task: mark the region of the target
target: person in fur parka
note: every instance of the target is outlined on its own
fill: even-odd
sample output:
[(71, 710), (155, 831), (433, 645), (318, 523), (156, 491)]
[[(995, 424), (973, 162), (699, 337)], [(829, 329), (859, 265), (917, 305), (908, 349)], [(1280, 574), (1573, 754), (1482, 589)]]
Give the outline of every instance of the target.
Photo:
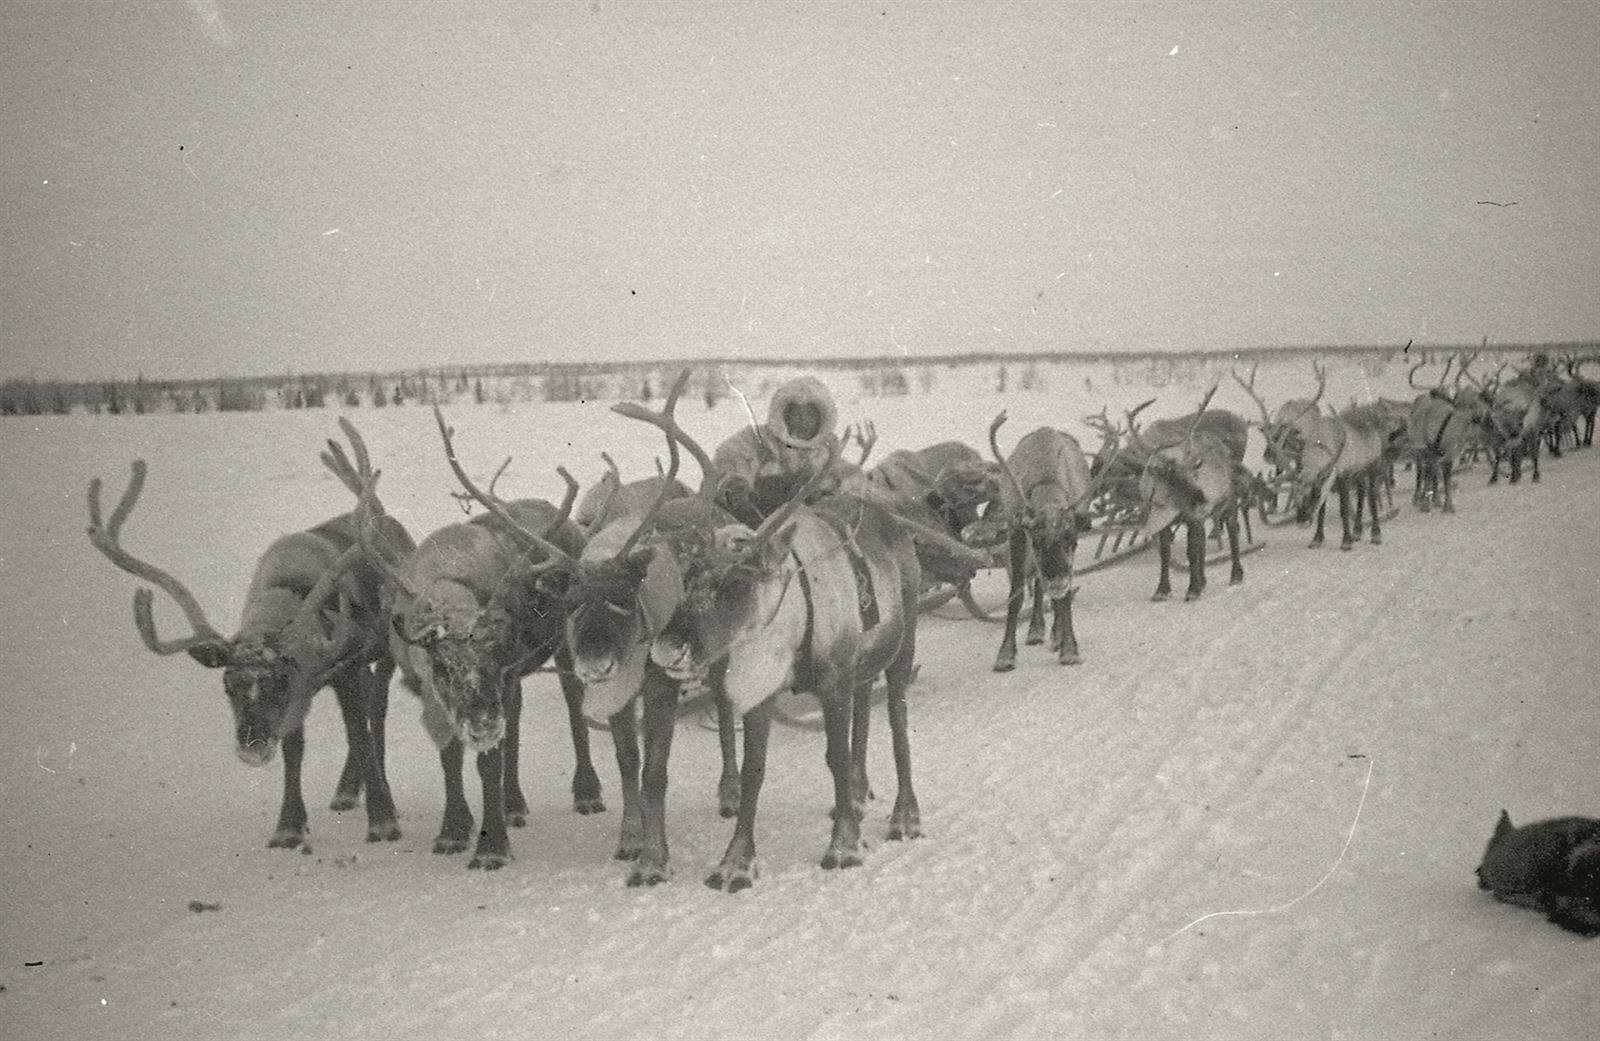
[[(790, 379), (776, 390), (769, 405), (767, 423), (749, 425), (718, 445), (712, 460), (721, 478), (716, 500), (743, 523), (753, 527), (792, 496), (827, 462), (839, 443), (837, 406), (826, 386), (812, 376)], [(836, 473), (823, 480), (816, 490), (817, 495), (835, 492), (855, 469), (841, 460), (835, 467)]]

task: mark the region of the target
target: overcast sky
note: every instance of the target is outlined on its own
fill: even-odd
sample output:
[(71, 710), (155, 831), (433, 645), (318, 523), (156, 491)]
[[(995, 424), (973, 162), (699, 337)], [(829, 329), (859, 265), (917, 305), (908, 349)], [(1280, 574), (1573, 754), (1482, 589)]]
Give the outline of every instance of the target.
[(1600, 337), (1600, 3), (1337, 2), (721, 4), (580, 2), (277, 4), (4, 0), (0, 5), (0, 376), (205, 376), (550, 359), (947, 353), (1000, 349), (1162, 349), (1276, 344), (1518, 341)]

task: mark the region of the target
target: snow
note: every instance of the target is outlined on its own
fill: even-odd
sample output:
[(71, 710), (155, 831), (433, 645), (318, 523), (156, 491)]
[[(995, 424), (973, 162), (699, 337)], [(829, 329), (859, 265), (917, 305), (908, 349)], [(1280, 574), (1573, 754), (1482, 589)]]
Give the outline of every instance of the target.
[[(831, 793), (818, 732), (777, 727), (762, 800), (757, 887), (732, 897), (702, 887), (733, 827), (716, 815), (716, 735), (687, 720), (675, 736), (668, 824), (676, 879), (657, 889), (627, 889), (612, 854), (621, 807), (607, 734), (592, 735), (610, 812), (586, 818), (570, 812), (571, 751), (554, 677), (531, 678), (523, 728), (530, 826), (512, 833), (514, 862), (489, 875), (428, 851), (443, 805), (438, 765), (409, 695), (395, 685), (389, 724), (389, 771), (405, 834), (399, 843), (366, 845), (364, 813), (327, 810), (345, 747), (332, 695), (319, 695), (306, 730), (312, 854), (267, 849), (282, 775), (236, 762), (220, 681), (187, 660), (148, 654), (129, 623), (132, 578), (112, 568), (83, 538), (85, 486), (97, 474), (119, 495), (132, 457), (148, 458), (151, 478), (123, 537), (131, 550), (180, 574), (222, 630), (235, 623), (253, 559), (271, 538), (347, 508), (348, 495), (315, 459), (335, 412), (6, 420), (0, 447), (8, 492), (0, 525), (0, 672), (0, 780), (11, 825), (0, 832), (1, 1035), (19, 1038), (561, 1037), (565, 1038), (1586, 1037), (1600, 1008), (1595, 946), (1477, 891), (1472, 873), (1502, 806), (1517, 820), (1600, 811), (1597, 587), (1600, 583), (1600, 460), (1591, 449), (1546, 462), (1543, 483), (1485, 488), (1482, 466), (1462, 476), (1456, 516), (1401, 511), (1379, 547), (1308, 550), (1302, 528), (1270, 528), (1239, 589), (1218, 572), (1201, 602), (1151, 604), (1155, 563), (1149, 554), (1083, 579), (1076, 618), (1086, 664), (1063, 669), (1038, 647), (1022, 647), (1015, 673), (989, 672), (1000, 632), (951, 606), (922, 619), (911, 713), (915, 775), (927, 837), (907, 844), (883, 840), (894, 787), (886, 718), (875, 715), (868, 863), (846, 873), (821, 871)], [(1163, 388), (1055, 372), (1052, 390), (994, 394), (989, 374), (945, 369), (930, 394), (862, 401), (840, 386), (842, 420), (875, 418), (882, 452), (955, 436), (980, 445), (990, 416), (1008, 407), (1012, 437), (1051, 418), (1092, 444), (1077, 416), (1161, 393), (1154, 415), (1192, 409), (1210, 377), (1197, 373)], [(479, 479), (514, 454), (502, 491), (554, 495), (558, 462), (592, 482), (606, 446), (630, 476), (649, 471), (654, 435), (593, 405), (451, 408), (461, 454)], [(408, 407), (350, 411), (371, 446), (390, 508), (418, 535), (460, 516), (430, 414)], [(710, 444), (743, 421), (736, 398), (684, 406), (681, 419)], [(1404, 391), (1404, 370), (1336, 372), (1329, 399)], [(1303, 362), (1261, 371), (1269, 403), (1308, 388)], [(1252, 415), (1250, 402), (1226, 381), (1216, 403)], [(1003, 575), (982, 578), (980, 600), (1001, 600)], [(158, 597), (163, 632), (182, 622)]]

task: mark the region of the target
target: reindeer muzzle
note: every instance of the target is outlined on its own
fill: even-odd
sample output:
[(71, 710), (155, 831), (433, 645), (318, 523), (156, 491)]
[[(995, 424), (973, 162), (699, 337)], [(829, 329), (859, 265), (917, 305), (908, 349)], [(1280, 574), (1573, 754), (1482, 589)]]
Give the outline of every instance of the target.
[(489, 719), (465, 720), (460, 722), (458, 729), (463, 743), (474, 752), (481, 753), (489, 751), (500, 745), (505, 735), (505, 723), (502, 716)]
[(1044, 585), (1046, 597), (1052, 601), (1061, 599), (1067, 596), (1072, 587), (1073, 582), (1072, 575), (1071, 575), (1046, 580)]
[(683, 680), (702, 678), (706, 670), (696, 662), (692, 649), (688, 644), (664, 639), (658, 639), (652, 642), (650, 655), (653, 660), (674, 679)]
[(587, 660), (579, 659), (574, 662), (574, 671), (580, 681), (586, 684), (602, 684), (610, 681), (618, 672), (619, 664), (615, 656), (608, 656), (602, 659)]
[(236, 745), (236, 754), (240, 761), (251, 767), (259, 767), (264, 766), (271, 762), (274, 756), (278, 741), (259, 738), (247, 742), (240, 741)]

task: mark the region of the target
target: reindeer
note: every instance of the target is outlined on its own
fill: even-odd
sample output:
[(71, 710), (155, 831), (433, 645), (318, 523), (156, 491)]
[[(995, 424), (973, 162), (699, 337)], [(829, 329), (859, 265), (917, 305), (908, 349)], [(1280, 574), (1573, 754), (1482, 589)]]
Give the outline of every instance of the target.
[(1186, 524), (1189, 580), (1185, 601), (1198, 600), (1206, 585), (1206, 523), (1212, 519), (1224, 525), (1228, 535), (1232, 565), (1230, 585), (1238, 585), (1244, 580), (1239, 537), (1239, 509), (1236, 475), (1243, 467), (1248, 427), (1243, 419), (1226, 411), (1208, 412), (1207, 408), (1218, 387), (1214, 384), (1195, 413), (1176, 420), (1157, 421), (1141, 434), (1135, 420), (1136, 411), (1128, 413), (1129, 456), (1143, 461), (1139, 485), (1140, 499), (1149, 506), (1142, 532), (1158, 534), (1159, 581), (1152, 599), (1160, 603), (1171, 596), (1170, 559), (1177, 523)]
[[(890, 822), (890, 839), (915, 838), (921, 835), (920, 814), (912, 784), (905, 693), (913, 674), (920, 570), (911, 526), (874, 502), (846, 494), (805, 503), (837, 458), (836, 446), (828, 463), (754, 531), (736, 523), (712, 531), (712, 545), (684, 571), (684, 603), (651, 645), (650, 658), (670, 675), (686, 680), (713, 677), (720, 662), (722, 695), (744, 722), (744, 761), (738, 817), (733, 835), (718, 868), (705, 880), (709, 887), (734, 893), (751, 885), (756, 877), (755, 818), (763, 778), (773, 698), (789, 687), (814, 691), (823, 708), (827, 762), (834, 779), (834, 824), (823, 868), (846, 868), (862, 864), (861, 822), (870, 792), (865, 773), (872, 680), (884, 673), (899, 789)], [(665, 857), (664, 821), (650, 819), (647, 805), (647, 831), (657, 834)], [(662, 729), (664, 716), (646, 709), (646, 731)], [(687, 439), (683, 443), (706, 466), (704, 452)]]
[(1443, 388), (1455, 357), (1448, 360), (1435, 387), (1421, 388), (1414, 381), (1415, 373), (1426, 364), (1426, 359), (1420, 360), (1408, 371), (1408, 384), (1421, 392), (1412, 403), (1407, 417), (1406, 443), (1416, 469), (1416, 485), (1412, 503), (1423, 512), (1429, 512), (1434, 501), (1441, 500), (1443, 513), (1454, 513), (1452, 475), (1455, 464), (1473, 440), (1483, 403), (1475, 390), (1460, 388), (1460, 381), (1476, 356), (1476, 352), (1458, 363), (1455, 381), (1450, 390)]
[(1563, 359), (1570, 381), (1576, 385), (1576, 395), (1577, 403), (1576, 418), (1583, 421), (1583, 431), (1576, 439), (1582, 447), (1592, 446), (1597, 413), (1600, 409), (1600, 383), (1583, 376), (1581, 370), (1586, 365), (1600, 361), (1600, 357), (1591, 356), (1580, 359), (1567, 354)]
[[(593, 768), (582, 710), (583, 692), (561, 638), (559, 611), (549, 592), (536, 584), (534, 564), (504, 517), (510, 516), (520, 528), (542, 530), (548, 542), (576, 555), (584, 540), (569, 518), (578, 486), (564, 470), (559, 471), (569, 486), (561, 507), (536, 499), (516, 500), (495, 512), (433, 531), (407, 557), (393, 554), (370, 538), (370, 510), (380, 472), (372, 473), (365, 484), (358, 513), (362, 546), (393, 582), (396, 592), (389, 606), (390, 640), (394, 657), (409, 663), (418, 677), (426, 727), (439, 750), (446, 791), (444, 818), (432, 849), (437, 855), (464, 852), (473, 833), (473, 819), (464, 796), (462, 773), (465, 745), (475, 751), (483, 798), (483, 819), (469, 868), (495, 871), (511, 858), (507, 826), (524, 827), (529, 810), (519, 782), (521, 679), (554, 657), (567, 706), (576, 762), (572, 788), (577, 813), (604, 812), (600, 783)], [(456, 456), (452, 431), (436, 406), (435, 415), (449, 465), (464, 485), (475, 490)]]
[(1539, 454), (1545, 423), (1545, 415), (1535, 381), (1524, 372), (1506, 382), (1501, 381), (1502, 364), (1497, 372), (1481, 383), (1469, 373), (1465, 376), (1481, 394), (1486, 406), (1479, 420), (1491, 457), (1490, 485), (1498, 483), (1501, 460), (1509, 459), (1510, 483), (1515, 484), (1521, 480), (1523, 456), (1530, 457), (1533, 483), (1540, 482)]
[[(347, 513), (271, 542), (255, 565), (236, 634), (227, 638), (214, 628), (187, 587), (170, 573), (129, 553), (121, 543), (121, 529), (140, 497), (147, 471), (144, 460), (135, 460), (129, 485), (108, 521), (102, 523), (99, 478), (90, 481), (88, 496), (90, 542), (115, 565), (163, 590), (180, 607), (192, 631), (190, 635), (166, 641), (158, 636), (152, 613), (153, 590), (138, 588), (133, 603), (135, 625), (148, 650), (163, 656), (184, 652), (205, 668), (220, 669), (233, 717), (237, 757), (251, 767), (269, 763), (281, 741), (284, 767), (280, 812), (268, 847), (309, 850), (307, 816), (301, 785), (305, 718), (313, 695), (324, 686), (333, 686), (345, 725), (348, 750), (331, 806), (336, 812), (353, 808), (365, 789), (369, 842), (397, 840), (401, 834), (384, 767), (384, 737), (389, 683), (397, 665), (384, 640), (381, 574), (359, 559), (354, 517)], [(374, 518), (374, 536), (401, 548), (413, 545), (404, 527), (387, 515)], [(352, 424), (340, 420), (363, 467), (367, 465), (366, 447)], [(331, 637), (323, 631), (329, 619), (323, 605), (336, 591), (340, 602)], [(328, 442), (346, 468), (349, 462), (335, 442)]]
[[(980, 521), (999, 496), (998, 472), (995, 464), (985, 462), (978, 451), (959, 441), (945, 441), (917, 450), (896, 450), (865, 474), (868, 484), (899, 501), (898, 510), (959, 540)], [(970, 584), (978, 565), (941, 553), (935, 546), (919, 543), (919, 557), (925, 582), (945, 581), (954, 584), (961, 601), (976, 618), (987, 619), (988, 615), (974, 600)]]
[(1545, 424), (1543, 432), (1552, 458), (1561, 458), (1563, 441), (1570, 439), (1572, 447), (1576, 448), (1582, 443), (1578, 423), (1587, 406), (1585, 385), (1575, 378), (1563, 379), (1549, 363), (1547, 357), (1541, 354), (1535, 357), (1544, 360), (1544, 364), (1538, 365), (1528, 374), (1534, 381), (1544, 415)]
[[(607, 465), (607, 472), (598, 483), (590, 487), (579, 499), (573, 517), (574, 522), (586, 535), (595, 533), (615, 518), (639, 515), (658, 498), (664, 485), (670, 488), (667, 498), (677, 498), (692, 494), (689, 488), (674, 478), (669, 482), (664, 473), (624, 483), (614, 459), (603, 451), (601, 457)], [(488, 494), (493, 495), (492, 483)]]
[(1303, 418), (1319, 411), (1317, 402), (1305, 399), (1289, 399), (1280, 406), (1275, 415), (1270, 412), (1254, 387), (1259, 366), (1258, 362), (1252, 365), (1248, 381), (1240, 377), (1235, 368), (1231, 374), (1233, 379), (1255, 401), (1262, 417), (1260, 425), (1265, 441), (1262, 459), (1275, 473), (1271, 480), (1249, 482), (1252, 496), (1264, 499), (1275, 498), (1283, 484), (1289, 487), (1288, 506), (1302, 522), (1309, 519), (1310, 513), (1306, 503), (1299, 500), (1297, 479), (1301, 468), (1304, 445), (1296, 424)]
[[(670, 878), (662, 819), (672, 727), (681, 695), (700, 696), (709, 684), (698, 677), (679, 681), (648, 659), (648, 644), (664, 627), (682, 600), (682, 560), (701, 552), (710, 532), (734, 519), (715, 502), (716, 480), (703, 481), (701, 493), (673, 497), (679, 461), (675, 408), (689, 375), (687, 369), (677, 380), (658, 414), (631, 403), (613, 406), (618, 413), (656, 425), (668, 433), (670, 465), (655, 499), (646, 507), (614, 516), (589, 539), (580, 556), (556, 546), (510, 517), (490, 495), (479, 499), (503, 518), (529, 552), (542, 554), (537, 581), (557, 594), (574, 672), (585, 685), (584, 713), (592, 719), (608, 719), (616, 744), (623, 789), (624, 815), (616, 858), (635, 861), (626, 881), (631, 886), (656, 884)], [(724, 762), (719, 787), (720, 810), (725, 817), (736, 813), (740, 797), (734, 719), (724, 699), (718, 703)], [(634, 710), (635, 700), (643, 702), (646, 731), (642, 779)], [(703, 453), (697, 457), (705, 473), (714, 472)], [(709, 687), (720, 690), (720, 677), (713, 671)]]
[(1082, 661), (1072, 622), (1073, 565), (1078, 536), (1090, 527), (1084, 511), (1116, 470), (1109, 462), (1097, 478), (1091, 478), (1088, 464), (1075, 437), (1050, 427), (1040, 427), (1021, 438), (1009, 457), (1000, 452), (996, 433), (1008, 418), (1002, 410), (990, 425), (989, 442), (1004, 479), (1001, 488), (1001, 507), (1008, 529), (1010, 591), (1003, 639), (993, 667), (995, 671), (1009, 671), (1015, 667), (1017, 622), (1027, 587), (1027, 566), (1030, 547), (1046, 594), (1053, 607), (1052, 647), (1061, 665), (1078, 664)]
[[(1363, 532), (1360, 517), (1362, 499), (1372, 504), (1371, 543), (1382, 544), (1378, 491), (1379, 470), (1395, 441), (1392, 416), (1381, 405), (1354, 406), (1336, 414), (1324, 414), (1317, 407), (1326, 389), (1327, 372), (1314, 361), (1313, 368), (1318, 390), (1308, 402), (1295, 402), (1280, 409), (1278, 420), (1267, 419), (1265, 406), (1250, 383), (1240, 382), (1261, 407), (1268, 435), (1268, 453), (1284, 457), (1288, 443), (1300, 445), (1294, 483), (1301, 500), (1302, 517), (1317, 519), (1311, 547), (1323, 545), (1327, 492), (1331, 489), (1338, 492), (1342, 531), (1341, 549), (1350, 550)], [(1358, 501), (1352, 512), (1352, 492)]]

